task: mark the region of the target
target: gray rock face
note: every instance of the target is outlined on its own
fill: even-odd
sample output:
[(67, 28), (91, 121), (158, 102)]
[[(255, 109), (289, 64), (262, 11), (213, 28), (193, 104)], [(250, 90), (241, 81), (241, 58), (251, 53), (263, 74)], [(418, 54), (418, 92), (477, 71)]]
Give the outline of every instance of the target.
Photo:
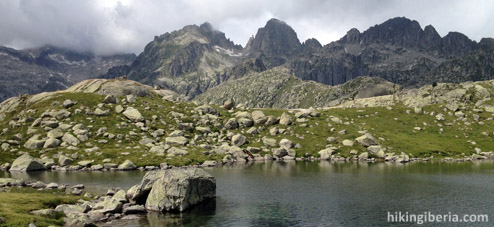
[(39, 160), (34, 158), (27, 154), (24, 154), (16, 159), (12, 164), (10, 171), (21, 171), (25, 172), (30, 171), (42, 170), (46, 169), (45, 165)]
[(140, 112), (136, 109), (132, 107), (128, 107), (122, 114), (130, 120), (134, 122), (140, 122), (144, 121), (144, 118)]
[(161, 176), (153, 183), (152, 188), (147, 198), (145, 206), (147, 210), (158, 211), (178, 211), (182, 212), (188, 208), (207, 199), (215, 197), (216, 191), (216, 182), (213, 176), (201, 169), (195, 168), (188, 168), (186, 169), (176, 168), (163, 171)]
[(152, 187), (152, 186), (157, 179), (164, 175), (164, 170), (159, 170), (155, 171), (151, 171), (147, 172), (139, 184), (135, 185), (128, 190), (127, 193), (127, 197), (129, 200), (134, 201), (138, 204), (144, 204), (150, 191)]

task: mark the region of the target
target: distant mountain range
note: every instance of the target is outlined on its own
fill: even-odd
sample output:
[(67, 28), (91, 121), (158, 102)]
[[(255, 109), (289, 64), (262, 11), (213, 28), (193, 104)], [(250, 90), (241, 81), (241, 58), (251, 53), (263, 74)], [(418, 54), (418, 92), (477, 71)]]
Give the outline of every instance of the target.
[[(53, 64), (61, 67), (47, 66), (37, 60), (40, 56), (21, 52), (35, 63), (24, 61), (20, 56), (14, 61), (30, 66), (29, 70), (19, 70), (25, 66), (20, 64), (17, 69), (9, 69), (4, 58), (17, 56), (0, 49), (0, 79), (6, 71), (11, 72), (24, 71), (37, 73), (12, 74), (11, 78), (28, 77), (36, 78), (36, 74), (51, 75), (42, 80), (38, 79), (36, 91), (51, 90), (100, 73), (102, 78), (114, 78), (123, 76), (146, 84), (160, 86), (174, 91), (188, 99), (192, 99), (201, 94), (209, 101), (218, 102), (211, 97), (224, 97), (224, 94), (215, 95), (214, 91), (230, 91), (239, 85), (246, 86), (254, 86), (256, 81), (249, 82), (241, 78), (248, 74), (251, 81), (260, 78), (265, 81), (267, 76), (280, 71), (284, 75), (280, 77), (273, 76), (273, 80), (286, 77), (287, 73), (304, 80), (309, 80), (332, 86), (341, 84), (362, 76), (379, 77), (403, 87), (416, 87), (435, 82), (457, 82), (494, 79), (494, 38), (484, 38), (477, 43), (461, 33), (451, 32), (442, 38), (430, 24), (422, 29), (419, 22), (398, 16), (361, 32), (354, 28), (350, 29), (345, 36), (338, 40), (323, 46), (315, 38), (300, 42), (295, 31), (285, 22), (275, 19), (269, 20), (249, 41), (245, 47), (233, 43), (221, 31), (215, 30), (211, 24), (189, 25), (179, 30), (156, 36), (135, 59), (130, 55), (122, 55), (103, 58), (93, 57), (85, 60), (87, 67), (68, 62), (82, 62), (66, 57), (55, 57), (53, 53), (44, 55), (49, 65)], [(27, 80), (20, 79), (8, 82), (17, 85)], [(28, 89), (20, 93), (33, 93), (36, 89)], [(18, 94), (18, 89), (16, 93), (1, 94), (5, 97)], [(79, 72), (77, 77), (71, 70)], [(272, 70), (271, 72), (262, 74), (265, 70)], [(365, 83), (370, 80), (357, 80)], [(223, 90), (220, 86), (229, 86)], [(95, 65), (115, 66), (104, 67)], [(86, 70), (89, 65), (94, 66)]]
[(65, 49), (48, 46), (33, 49), (17, 50), (0, 46), (0, 101), (10, 97), (22, 94), (33, 94), (48, 91), (66, 89), (75, 83), (88, 78), (94, 78), (106, 73), (111, 68), (120, 65), (130, 64), (136, 57), (134, 54), (126, 54), (106, 56), (96, 56), (90, 53), (81, 53)]

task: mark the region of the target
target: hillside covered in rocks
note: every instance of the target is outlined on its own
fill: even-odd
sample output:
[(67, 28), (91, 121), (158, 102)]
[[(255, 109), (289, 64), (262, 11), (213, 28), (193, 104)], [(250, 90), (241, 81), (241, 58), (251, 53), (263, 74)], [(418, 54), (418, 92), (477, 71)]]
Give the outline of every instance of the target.
[(140, 168), (154, 169), (159, 167), (201, 164), (212, 165), (223, 163), (278, 159), (289, 160), (382, 160), (400, 162), (438, 158), (453, 158), (459, 160), (483, 159), (492, 157), (493, 145), (493, 104), (490, 98), (494, 93), (493, 81), (458, 84), (440, 84), (435, 87), (424, 87), (417, 90), (404, 90), (392, 95), (351, 100), (332, 108), (314, 108), (290, 110), (282, 109), (251, 109), (229, 102), (221, 106), (196, 104), (177, 100), (171, 91), (155, 90), (151, 87), (127, 80), (107, 80), (99, 79), (81, 82), (64, 91), (12, 98), (0, 104), (0, 136), (1, 150), (0, 161), (2, 168), (20, 171), (48, 169), (67, 170), (93, 170), (116, 169), (126, 170)]
[(264, 108), (303, 108), (332, 106), (350, 100), (357, 98), (371, 97), (392, 94), (400, 89), (400, 86), (389, 82), (377, 77), (360, 77), (341, 85), (331, 86), (311, 81), (305, 81), (291, 74), (288, 69), (282, 67), (278, 67), (261, 72), (253, 72), (243, 77), (236, 79), (229, 80), (195, 97), (194, 100), (203, 103), (207, 103), (219, 105), (228, 100), (232, 100), (247, 107)]

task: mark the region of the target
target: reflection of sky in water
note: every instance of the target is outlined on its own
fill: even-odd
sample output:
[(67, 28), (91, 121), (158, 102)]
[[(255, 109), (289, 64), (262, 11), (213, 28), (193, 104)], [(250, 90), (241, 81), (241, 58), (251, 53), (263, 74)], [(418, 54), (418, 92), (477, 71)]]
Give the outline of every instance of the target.
[[(112, 226), (159, 226), (170, 225), (201, 226), (334, 226), (361, 226), (382, 225), (386, 220), (387, 211), (404, 211), (421, 213), (427, 211), (438, 213), (486, 213), (491, 215), (494, 185), (494, 162), (460, 163), (412, 163), (407, 165), (387, 163), (341, 163), (319, 162), (268, 162), (251, 164), (227, 166), (205, 169), (217, 178), (217, 197), (213, 205), (207, 205), (181, 215), (167, 215), (149, 214), (144, 218), (136, 220), (123, 220), (113, 223)], [(139, 181), (144, 172), (132, 172), (39, 172), (29, 176), (46, 182), (83, 183), (90, 187), (102, 188), (121, 185), (122, 188), (127, 188)], [(23, 177), (21, 173), (13, 177)]]

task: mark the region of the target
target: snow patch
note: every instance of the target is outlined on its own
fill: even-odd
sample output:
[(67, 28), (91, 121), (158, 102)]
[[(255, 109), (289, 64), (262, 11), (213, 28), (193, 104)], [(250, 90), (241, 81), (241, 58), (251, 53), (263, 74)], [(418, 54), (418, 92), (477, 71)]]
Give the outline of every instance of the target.
[(49, 54), (49, 57), (53, 60), (57, 62), (62, 64), (73, 65), (83, 66), (87, 66), (87, 62), (83, 61), (70, 61), (65, 58), (65, 56), (58, 54)]
[(214, 46), (215, 50), (218, 52), (226, 54), (233, 57), (240, 57), (244, 55), (241, 53), (236, 53), (231, 49), (226, 49), (219, 46)]
[(55, 82), (57, 83), (65, 88), (68, 88), (68, 86), (61, 82), (57, 82), (59, 81)]

